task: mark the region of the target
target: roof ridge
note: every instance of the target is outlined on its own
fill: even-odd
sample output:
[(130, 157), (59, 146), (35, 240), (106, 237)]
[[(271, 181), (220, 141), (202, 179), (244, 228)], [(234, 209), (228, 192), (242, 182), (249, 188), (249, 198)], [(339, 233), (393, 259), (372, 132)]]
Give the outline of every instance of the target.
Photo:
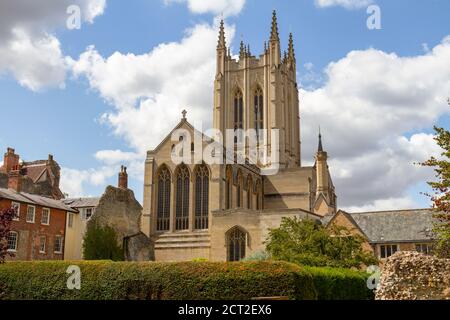
[[(389, 210), (373, 211), (355, 212), (351, 212), (345, 211), (346, 213), (351, 214), (362, 214), (381, 213), (392, 213), (399, 212), (418, 211), (428, 211), (435, 210), (432, 208), (421, 208), (419, 209), (405, 209)], [(343, 209), (342, 211), (344, 211)]]

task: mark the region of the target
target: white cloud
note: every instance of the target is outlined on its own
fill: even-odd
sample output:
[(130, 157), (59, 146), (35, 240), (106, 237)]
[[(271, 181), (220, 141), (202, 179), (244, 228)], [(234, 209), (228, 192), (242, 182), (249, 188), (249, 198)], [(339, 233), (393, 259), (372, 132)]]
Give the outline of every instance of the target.
[(60, 44), (57, 38), (48, 34), (36, 39), (31, 38), (27, 33), (20, 29), (13, 30), (14, 37), (4, 46), (0, 46), (0, 71), (3, 70), (7, 72), (11, 72), (21, 85), (34, 91), (38, 91), (45, 86), (60, 87), (64, 86), (66, 71), (66, 67), (65, 60), (61, 52)]
[[(330, 167), (339, 198), (339, 205), (348, 208), (385, 208), (391, 199), (406, 199), (407, 190), (421, 182), (434, 178), (432, 171), (414, 164), (440, 152), (433, 139), (432, 135), (421, 133), (424, 129), (430, 129), (437, 119), (450, 111), (446, 103), (446, 98), (450, 93), (450, 41), (448, 37), (426, 54), (413, 57), (402, 57), (373, 49), (351, 52), (344, 58), (329, 65), (325, 71), (328, 80), (323, 87), (312, 91), (301, 90), (300, 96), (302, 117), (303, 157), (307, 159), (315, 152), (317, 145), (317, 127), (321, 126), (325, 147), (330, 155)], [(405, 206), (407, 202), (396, 202)], [(409, 205), (415, 206), (411, 199)]]
[(351, 206), (342, 209), (348, 212), (361, 212), (384, 211), (392, 210), (413, 209), (417, 209), (417, 205), (415, 201), (407, 196), (406, 197), (382, 199), (373, 201), (371, 204), (360, 206)]
[(136, 160), (140, 160), (143, 158), (142, 155), (136, 153), (130, 152), (124, 152), (120, 150), (102, 150), (97, 152), (96, 151), (95, 157), (97, 160), (109, 165), (120, 164), (124, 162), (124, 161), (128, 162)]
[(198, 0), (164, 0), (164, 3), (167, 5), (174, 3), (185, 3), (188, 7), (191, 12), (198, 14), (211, 13), (215, 15), (222, 14), (225, 16), (229, 16), (236, 15), (240, 13), (244, 7), (246, 0), (216, 0), (212, 1)]
[[(188, 111), (187, 116), (190, 122), (205, 121), (204, 126), (206, 128), (211, 125), (213, 103), (212, 99), (215, 68), (215, 59), (218, 31), (217, 18), (215, 24), (199, 24), (186, 31), (184, 38), (177, 42), (160, 44), (148, 53), (139, 55), (115, 52), (109, 57), (102, 57), (92, 45), (76, 60), (71, 60), (70, 64), (75, 77), (86, 77), (91, 88), (97, 91), (99, 95), (113, 106), (112, 110), (102, 115), (102, 123), (110, 126), (114, 133), (127, 141), (133, 152), (124, 152), (120, 150), (102, 150), (96, 153), (95, 157), (105, 167), (119, 168), (122, 164), (127, 166), (129, 175), (138, 180), (143, 181), (143, 164), (147, 150), (155, 148), (160, 142), (180, 120), (183, 108)], [(227, 41), (231, 43), (234, 33), (234, 27), (226, 26)], [(85, 171), (75, 171), (83, 179), (83, 184), (90, 182)], [(86, 172), (104, 171), (102, 167)], [(82, 186), (75, 193), (84, 193)]]
[[(115, 134), (124, 138), (138, 154), (144, 154), (148, 150), (154, 148), (165, 137), (181, 118), (181, 111), (186, 108), (189, 121), (203, 120), (208, 122), (204, 126), (211, 125), (213, 84), (215, 69), (215, 56), (217, 40), (217, 26), (201, 24), (187, 30), (185, 37), (179, 42), (161, 44), (148, 53), (140, 55), (116, 53), (107, 58), (102, 57), (93, 47), (88, 48), (77, 60), (72, 62), (75, 76), (86, 76), (91, 87), (98, 91), (100, 95), (114, 106), (114, 110), (103, 115), (102, 121), (111, 126)], [(227, 34), (228, 40), (232, 39), (234, 31), (233, 27), (227, 27)]]
[(361, 8), (366, 7), (372, 3), (373, 3), (373, 0), (315, 0), (315, 4), (319, 7), (325, 8), (326, 7), (341, 6), (347, 9), (357, 9)]
[(106, 4), (106, 0), (62, 0), (58, 1), (48, 0), (37, 1), (19, 0), (2, 0), (0, 4), (0, 74), (11, 74), (23, 86), (35, 91), (48, 87), (63, 87), (67, 68), (66, 59), (61, 50), (60, 42), (52, 33), (57, 29), (65, 26), (68, 15), (65, 10), (71, 5), (78, 5), (81, 10), (81, 19), (85, 22), (92, 23), (95, 17), (102, 14)]
[(95, 186), (101, 186), (105, 185), (107, 180), (119, 172), (118, 167), (112, 166), (105, 166), (97, 169), (77, 170), (78, 169), (64, 168), (66, 167), (61, 168), (61, 179), (60, 186), (61, 190), (65, 193), (70, 197), (77, 197), (86, 196), (85, 191), (85, 185), (88, 184)]
[(62, 167), (61, 172), (61, 190), (69, 195), (69, 197), (76, 197), (87, 196), (86, 191), (86, 186), (105, 187), (110, 178), (117, 176), (121, 165), (126, 165), (129, 178), (133, 178), (139, 181), (143, 181), (144, 169), (144, 164), (145, 155), (131, 152), (125, 152), (118, 150), (102, 150), (95, 153), (94, 157), (100, 164), (99, 168), (80, 169), (82, 170)]

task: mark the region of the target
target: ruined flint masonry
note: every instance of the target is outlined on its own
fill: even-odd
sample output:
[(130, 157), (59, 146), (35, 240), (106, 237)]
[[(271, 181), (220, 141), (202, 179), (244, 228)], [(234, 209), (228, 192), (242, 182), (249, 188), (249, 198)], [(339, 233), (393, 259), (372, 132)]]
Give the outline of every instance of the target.
[(415, 252), (398, 252), (387, 259), (386, 263), (382, 268), (382, 272), (380, 282), (380, 286), (376, 293), (376, 300), (450, 300), (450, 259), (440, 259), (434, 256), (430, 256)]
[(94, 224), (102, 226), (110, 226), (116, 230), (118, 237), (118, 241), (120, 245), (125, 244), (125, 256), (127, 260), (138, 261), (147, 261), (151, 259), (153, 255), (153, 249), (149, 239), (140, 231), (140, 224), (142, 208), (138, 201), (135, 198), (133, 191), (129, 189), (117, 188), (108, 186), (100, 199), (97, 207), (95, 213), (89, 221), (87, 225)]

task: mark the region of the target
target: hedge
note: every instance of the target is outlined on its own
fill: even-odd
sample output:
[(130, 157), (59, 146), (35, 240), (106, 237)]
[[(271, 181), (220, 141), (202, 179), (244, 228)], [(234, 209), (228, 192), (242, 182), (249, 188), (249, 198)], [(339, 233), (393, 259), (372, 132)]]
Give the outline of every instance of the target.
[[(31, 261), (29, 262), (8, 262), (0, 265), (0, 299), (32, 299), (45, 300), (50, 299), (83, 300), (125, 300), (129, 299), (196, 300), (214, 299), (219, 300), (241, 300), (262, 297), (286, 296), (291, 299), (308, 300), (312, 299), (329, 300), (360, 300), (373, 299), (373, 292), (367, 289), (366, 281), (368, 274), (351, 270), (326, 267), (306, 267), (284, 262), (266, 261), (225, 263), (217, 262), (181, 262), (177, 263), (143, 262), (81, 261), (74, 262), (58, 261)], [(68, 290), (66, 284), (69, 275), (65, 272), (70, 265), (78, 265), (81, 270), (81, 290)]]
[(311, 273), (313, 278), (314, 284), (317, 291), (319, 300), (374, 300), (374, 295), (373, 291), (368, 289), (367, 284), (368, 273), (346, 269), (326, 267), (304, 267), (303, 269)]
[[(283, 262), (242, 262), (234, 263), (190, 262), (170, 263), (146, 262), (79, 261), (79, 262), (54, 261), (9, 262), (0, 265), (0, 299), (31, 299), (46, 300), (50, 299), (99, 300), (155, 299), (172, 300), (202, 300), (207, 299), (226, 300), (233, 299), (240, 300), (261, 297), (286, 296), (292, 299), (316, 299), (317, 295), (311, 274), (295, 264)], [(70, 265), (78, 265), (81, 271), (81, 290), (68, 290), (66, 283), (69, 276), (66, 271)]]

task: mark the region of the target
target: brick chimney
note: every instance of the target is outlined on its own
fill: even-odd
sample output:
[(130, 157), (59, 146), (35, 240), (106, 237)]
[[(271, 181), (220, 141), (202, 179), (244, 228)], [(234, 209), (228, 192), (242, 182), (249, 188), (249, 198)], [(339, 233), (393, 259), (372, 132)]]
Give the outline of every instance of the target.
[(12, 189), (16, 191), (17, 192), (21, 192), (21, 188), (22, 178), (20, 167), (17, 165), (10, 170), (8, 174), (8, 189)]
[(122, 189), (128, 189), (128, 178), (127, 169), (126, 167), (122, 165), (121, 168), (121, 170), (118, 175), (118, 187)]
[(19, 164), (19, 155), (15, 154), (15, 150), (12, 148), (8, 147), (7, 150), (7, 151), (4, 155), (4, 162), (3, 164), (4, 172), (8, 174), (14, 168), (18, 168)]

